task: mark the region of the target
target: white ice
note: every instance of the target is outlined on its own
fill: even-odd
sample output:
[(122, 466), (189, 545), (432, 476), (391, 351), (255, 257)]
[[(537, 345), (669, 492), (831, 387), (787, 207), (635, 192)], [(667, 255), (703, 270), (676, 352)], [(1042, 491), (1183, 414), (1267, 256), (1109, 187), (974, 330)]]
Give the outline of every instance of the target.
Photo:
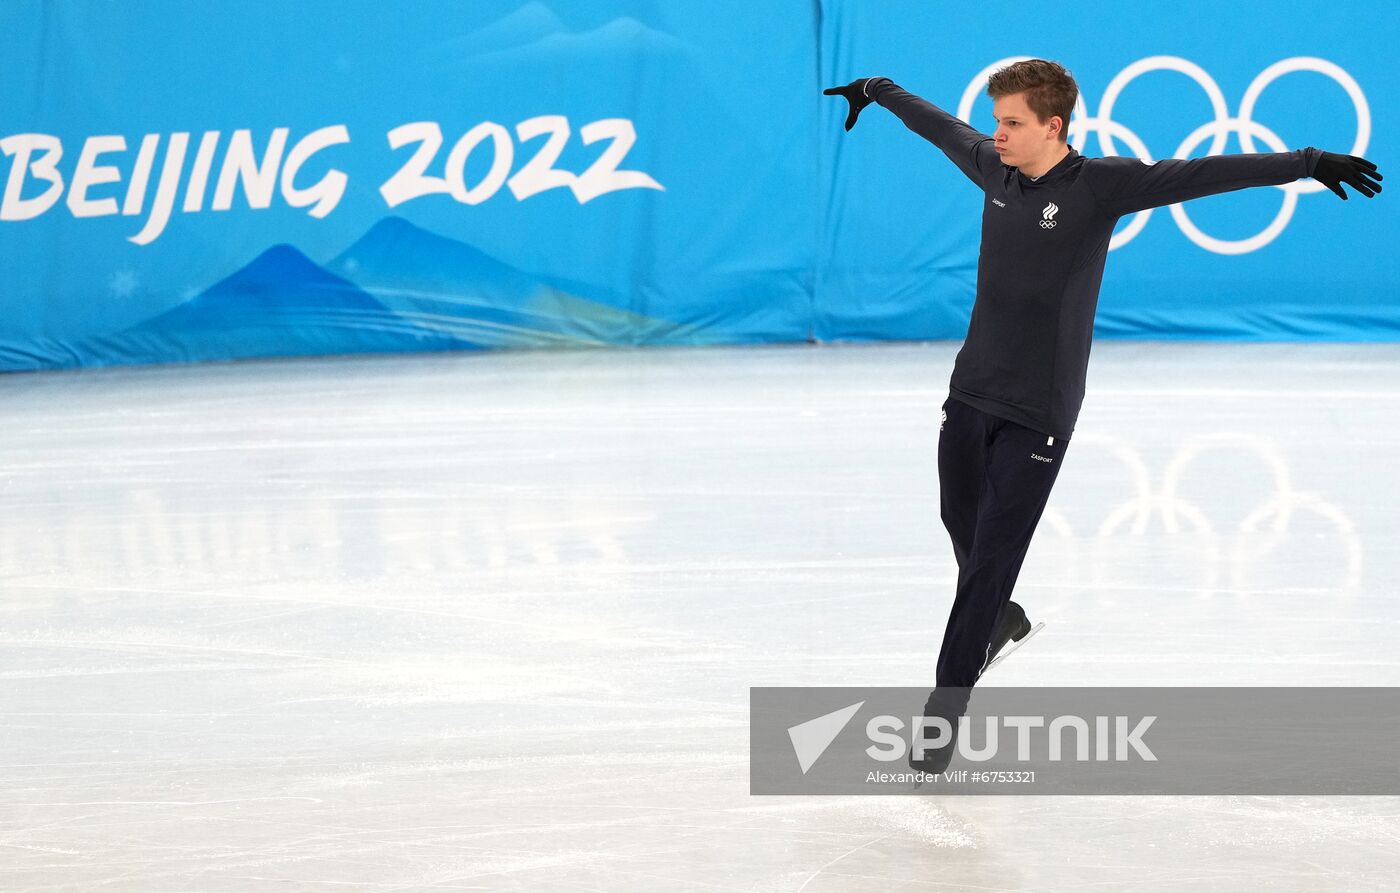
[[(749, 685), (930, 685), (955, 569), (937, 509), (936, 435), (956, 343), (614, 350), (342, 358), (10, 375), (0, 378), (0, 583), (0, 890), (419, 890), (1391, 890), (1400, 869), (1400, 797), (751, 797), (748, 792)], [(1045, 631), (996, 669), (996, 685), (1400, 685), (1400, 348), (1395, 345), (1207, 345), (1102, 341), (1095, 346), (1085, 407), (1015, 592)]]

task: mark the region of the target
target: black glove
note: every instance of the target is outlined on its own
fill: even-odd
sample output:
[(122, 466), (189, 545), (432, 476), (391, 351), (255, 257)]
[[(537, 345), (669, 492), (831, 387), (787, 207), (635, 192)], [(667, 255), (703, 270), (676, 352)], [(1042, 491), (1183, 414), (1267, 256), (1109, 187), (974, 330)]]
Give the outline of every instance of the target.
[(823, 95), (840, 95), (845, 97), (849, 104), (849, 112), (845, 124), (845, 131), (851, 131), (861, 111), (874, 100), (867, 92), (867, 88), (877, 80), (889, 80), (885, 78), (862, 78), (842, 87), (835, 87), (824, 90)]
[(1377, 181), (1384, 179), (1375, 164), (1361, 157), (1324, 152), (1318, 162), (1312, 177), (1325, 185), (1345, 201), (1349, 197), (1339, 184), (1346, 183), (1362, 194), (1369, 198), (1383, 190)]

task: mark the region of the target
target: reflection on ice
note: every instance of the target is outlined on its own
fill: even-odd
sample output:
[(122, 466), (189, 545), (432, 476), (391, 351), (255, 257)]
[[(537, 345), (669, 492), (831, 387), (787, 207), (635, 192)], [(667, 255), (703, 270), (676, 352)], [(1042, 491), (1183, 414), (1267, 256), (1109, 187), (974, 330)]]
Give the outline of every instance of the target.
[[(1087, 864), (1103, 888), (1185, 885), (1382, 888), (1393, 878), (1400, 806), (1390, 798), (755, 798), (748, 796), (747, 718), (749, 685), (923, 685), (929, 681), (952, 591), (953, 557), (937, 513), (936, 423), (956, 344), (507, 353), (334, 359), (6, 376), (0, 627), (1, 888), (35, 890), (85, 887), (255, 889), (275, 881), (356, 888), (885, 890), (897, 880), (980, 889), (1082, 889)], [(1400, 356), (1392, 345), (1198, 345), (1107, 342), (1096, 345), (1085, 409), (1016, 589), (1045, 630), (997, 670), (997, 685), (1396, 685), (1400, 677), (1389, 634), (1400, 614), (1395, 506), (1400, 499)]]

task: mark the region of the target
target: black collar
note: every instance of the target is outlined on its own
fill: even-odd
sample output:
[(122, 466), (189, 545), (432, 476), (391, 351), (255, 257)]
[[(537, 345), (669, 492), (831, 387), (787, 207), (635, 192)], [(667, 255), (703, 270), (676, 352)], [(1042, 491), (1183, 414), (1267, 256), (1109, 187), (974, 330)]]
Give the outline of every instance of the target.
[(1032, 178), (1017, 169), (1019, 174), (1028, 184), (1043, 185), (1048, 182), (1057, 179), (1067, 171), (1073, 164), (1075, 159), (1079, 157), (1079, 154), (1072, 145), (1068, 145), (1068, 152), (1056, 165), (1037, 178)]

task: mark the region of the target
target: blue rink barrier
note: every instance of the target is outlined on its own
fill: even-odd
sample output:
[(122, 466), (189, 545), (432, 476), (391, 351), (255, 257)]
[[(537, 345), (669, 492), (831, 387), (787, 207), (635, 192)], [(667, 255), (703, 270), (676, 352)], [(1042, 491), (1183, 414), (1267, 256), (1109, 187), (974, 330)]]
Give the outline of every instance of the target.
[[(876, 106), (844, 133), (845, 104), (820, 90), (865, 75), (884, 75), (988, 132), (994, 127), (984, 81), (995, 68), (1032, 55), (1061, 60), (1076, 75), (1082, 96), (1069, 125), (1070, 142), (1084, 154), (1171, 157), (1315, 147), (1369, 157), (1385, 171), (1395, 136), (1396, 77), (1387, 52), (1400, 34), (1400, 11), (1352, 3), (1238, 2), (1213, 8), (1211, 26), (1140, 0), (1085, 5), (1056, 16), (1061, 31), (1014, 5), (1003, 16), (945, 3), (669, 4), (649, 2), (420, 2), (396, 12), (372, 3), (226, 4), (9, 1), (1, 6), (0, 193), (0, 370), (287, 355), (512, 347), (962, 338), (976, 284), (981, 195), (942, 153)], [(1399, 275), (1390, 260), (1400, 229), (1389, 195), (1343, 202), (1311, 179), (1152, 210), (1121, 220), (1110, 251), (1095, 331), (1107, 337), (1394, 341), (1400, 333)]]

